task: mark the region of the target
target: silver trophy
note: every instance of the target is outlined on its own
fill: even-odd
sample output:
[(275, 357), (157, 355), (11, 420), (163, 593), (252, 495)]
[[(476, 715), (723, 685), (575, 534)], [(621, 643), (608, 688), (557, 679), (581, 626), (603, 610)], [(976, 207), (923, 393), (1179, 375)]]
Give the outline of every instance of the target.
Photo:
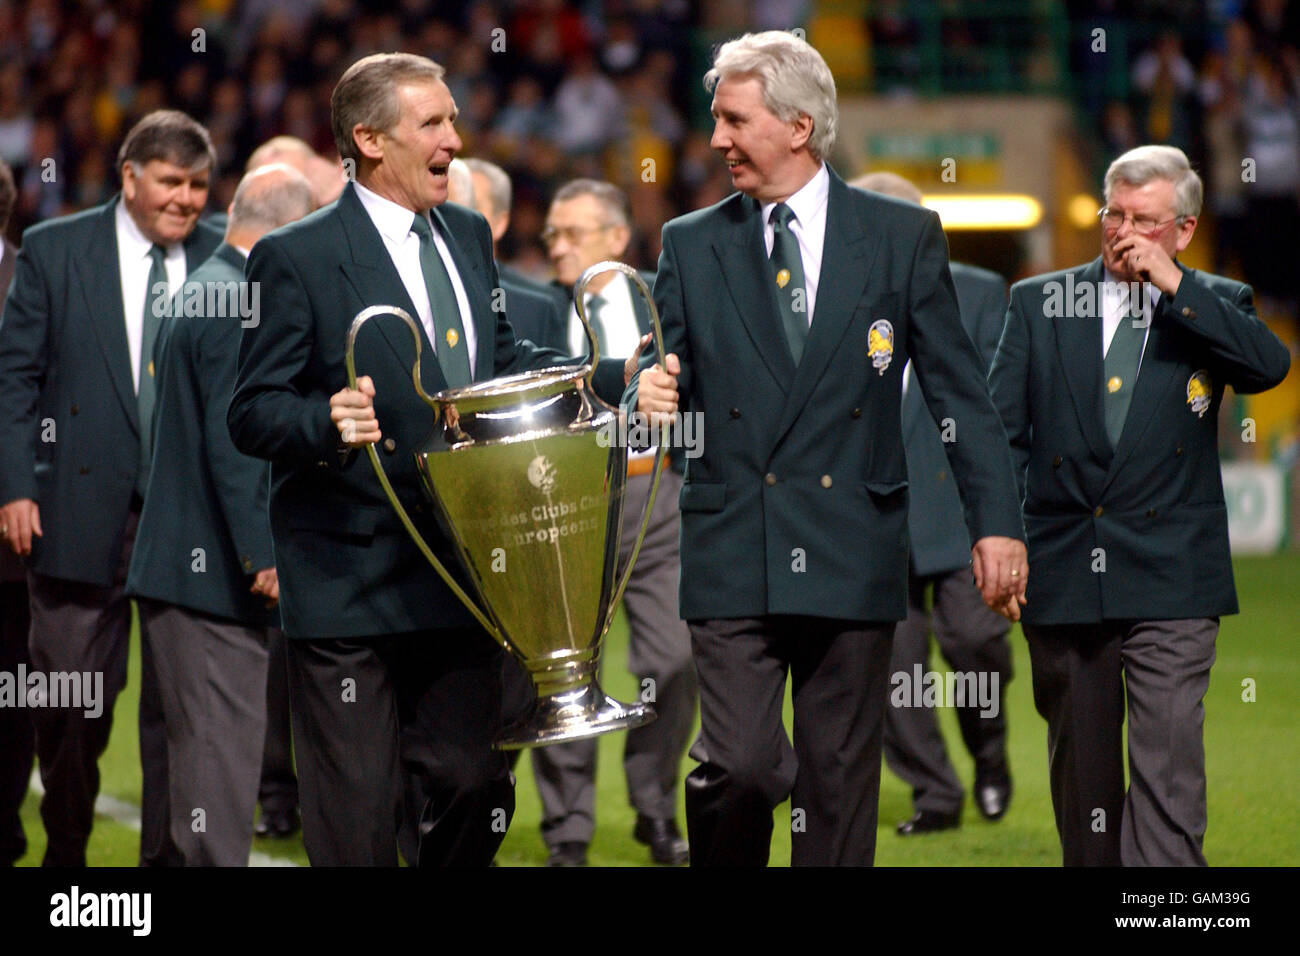
[(666, 443), (658, 442), (650, 492), (630, 560), (620, 580), (615, 581), (626, 477), (627, 449), (623, 441), (606, 439), (618, 433), (618, 411), (595, 396), (591, 381), (599, 355), (597, 339), (586, 316), (584, 292), (592, 277), (612, 269), (624, 273), (648, 302), (660, 367), (665, 363), (659, 319), (649, 289), (632, 267), (608, 260), (588, 268), (575, 286), (574, 299), (590, 345), (589, 362), (532, 371), (443, 391), (431, 397), (420, 386), (420, 330), (410, 315), (395, 306), (371, 306), (355, 316), (347, 337), (346, 366), (350, 388), (357, 388), (354, 349), (359, 329), (374, 316), (394, 314), (408, 325), (416, 343), (413, 385), (432, 411), (430, 439), (415, 453), (416, 465), (440, 524), (454, 547), (479, 601), (473, 600), (432, 552), (395, 493), (372, 444), (366, 450), (388, 498), (411, 537), (445, 583), (489, 633), (524, 665), (537, 690), (537, 703), (521, 722), (505, 729), (493, 744), (503, 750), (584, 738), (646, 724), (656, 716), (646, 703), (624, 704), (604, 694), (597, 681), (599, 653), (648, 528)]

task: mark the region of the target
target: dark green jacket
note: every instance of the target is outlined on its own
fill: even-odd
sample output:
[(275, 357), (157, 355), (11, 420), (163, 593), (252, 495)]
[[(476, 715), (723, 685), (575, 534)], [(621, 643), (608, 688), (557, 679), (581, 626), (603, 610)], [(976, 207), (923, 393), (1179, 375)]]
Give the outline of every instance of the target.
[[(902, 409), (902, 433), (906, 453), (910, 500), (908, 520), (912, 570), (919, 576), (931, 576), (954, 571), (971, 565), (971, 544), (963, 517), (963, 508), (946, 454), (941, 433), (930, 414), (920, 389), (913, 384), (904, 395)], [(1007, 302), (1007, 284), (998, 273), (953, 261), (950, 267), (964, 330), (976, 348), (985, 372), (991, 366), (1002, 328)], [(949, 437), (960, 438), (954, 421)]]
[[(901, 433), (900, 390), (903, 368), (909, 356), (935, 416), (956, 418), (961, 439), (947, 447), (974, 539), (988, 535), (1023, 536), (1010, 453), (987, 392), (979, 358), (962, 329), (948, 266), (946, 242), (936, 214), (913, 205), (849, 188), (831, 171), (823, 263), (812, 322), (801, 363), (796, 369), (782, 330), (765, 253), (759, 203), (740, 194), (666, 224), (654, 296), (663, 321), (666, 348), (683, 362), (678, 384), (683, 410), (703, 415), (702, 457), (690, 460), (682, 493), (681, 615), (689, 619), (791, 614), (874, 621), (900, 620), (906, 612), (907, 544), (907, 476)], [(892, 332), (892, 355), (876, 369), (868, 343), (871, 328)], [(639, 377), (630, 386), (624, 401), (634, 408)]]
[[(208, 261), (193, 272), (177, 295), (156, 362), (158, 375), (153, 464), (127, 584), (127, 592), (251, 626), (278, 625), (278, 613), (266, 609), (264, 597), (248, 592), (257, 571), (274, 565), (268, 513), (269, 467), (266, 462), (238, 453), (230, 438), (225, 419), (234, 382), (243, 319), (237, 309), (229, 308), (230, 300), (206, 294), (244, 281), (244, 255), (225, 243)], [(203, 290), (203, 301), (216, 306), (214, 314), (183, 314), (178, 306), (196, 289)]]
[[(0, 502), (32, 497), (39, 505), (43, 537), (35, 539), (31, 567), (42, 575), (103, 586), (110, 585), (121, 556), (122, 540), (139, 466), (139, 419), (124, 318), (115, 224), (116, 197), (107, 204), (33, 226), (26, 231), (0, 327), (0, 457)], [(220, 234), (201, 221), (185, 242), (187, 272), (208, 258), (220, 242)]]
[[(353, 317), (366, 307), (389, 303), (418, 315), (378, 233), (350, 183), (337, 202), (263, 237), (251, 251), (245, 275), (260, 284), (262, 322), (244, 331), (228, 423), (237, 449), (272, 462), (271, 518), (284, 629), (291, 638), (367, 636), (473, 624), (473, 620), (416, 548), (389, 503), (364, 453), (339, 453), (339, 432), (330, 419), (328, 397), (346, 386), (345, 338)], [(377, 420), (384, 437), (377, 448), (396, 490), (429, 542), (449, 566), (457, 566), (421, 490), (412, 454), (433, 428), (432, 411), (416, 396), (410, 376), (415, 352), (407, 326), (392, 317), (373, 320), (357, 340), (357, 373), (375, 380)], [(499, 286), (486, 220), (463, 207), (445, 203), (431, 212), (447, 240), (470, 302), (477, 336), (476, 379), (571, 362), (569, 357), (518, 342), (504, 312), (493, 312), (491, 291)], [(430, 395), (447, 387), (434, 353), (421, 328), (423, 386)], [(616, 397), (622, 385), (622, 363), (604, 363), (596, 388)]]
[[(1134, 394), (1117, 448), (1112, 449), (1104, 425), (1102, 330), (1100, 307), (1061, 312), (1060, 303), (1080, 303), (1080, 288), (1103, 281), (1102, 261), (1025, 280), (1013, 286), (1004, 330), (988, 383), (1013, 447), (1024, 504), (1030, 567), (1024, 620), (1039, 624), (1088, 623), (1102, 620), (1213, 617), (1237, 612), (1217, 444), (1217, 418), (1225, 384), (1242, 394), (1273, 388), (1285, 377), (1290, 361), (1287, 349), (1255, 315), (1250, 286), (1186, 268), (1175, 298), (1160, 297), (1152, 320)], [(1198, 384), (1205, 384), (1207, 402), (1198, 400)]]

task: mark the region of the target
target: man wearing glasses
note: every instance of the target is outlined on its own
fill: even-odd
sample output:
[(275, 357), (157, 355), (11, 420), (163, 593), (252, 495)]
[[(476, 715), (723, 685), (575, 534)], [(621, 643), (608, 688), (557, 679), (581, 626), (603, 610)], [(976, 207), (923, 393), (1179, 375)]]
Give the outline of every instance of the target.
[[(1206, 795), (1202, 704), (1214, 655), (1220, 616), (1237, 612), (1216, 437), (1218, 413), (1226, 383), (1239, 394), (1264, 391), (1283, 381), (1290, 363), (1288, 350), (1255, 315), (1250, 286), (1187, 268), (1176, 260), (1192, 239), (1201, 205), (1203, 184), (1180, 149), (1149, 144), (1126, 152), (1112, 163), (1105, 176), (1100, 257), (1089, 264), (1016, 283), (988, 384), (1016, 457), (1032, 571), (1022, 623), (1029, 644), (1036, 708), (1048, 722), (1051, 793), (1066, 865), (1205, 865)], [(1125, 794), (1122, 730), (1127, 705), (1130, 788)]]

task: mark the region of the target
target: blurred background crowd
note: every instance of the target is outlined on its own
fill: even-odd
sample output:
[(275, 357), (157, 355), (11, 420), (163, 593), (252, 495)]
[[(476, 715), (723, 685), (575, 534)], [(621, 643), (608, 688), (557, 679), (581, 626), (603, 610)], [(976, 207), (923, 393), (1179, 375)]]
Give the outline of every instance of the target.
[[(537, 238), (550, 194), (574, 176), (595, 176), (628, 187), (638, 228), (631, 258), (653, 267), (661, 222), (724, 197), (730, 190), (724, 168), (709, 152), (708, 100), (699, 83), (713, 43), (747, 29), (803, 28), (832, 64), (841, 92), (899, 98), (1018, 92), (1061, 95), (1072, 103), (1093, 170), (1138, 142), (1168, 142), (1186, 150), (1207, 181), (1207, 210), (1214, 220), (1214, 268), (1249, 279), (1259, 292), (1295, 301), (1297, 275), (1274, 236), (1295, 234), (1300, 214), (1300, 8), (1283, 0), (724, 0), (703, 5), (680, 0), (400, 0), (362, 3), (357, 0), (0, 0), (0, 154), (18, 178), (18, 198), (8, 231), (14, 241), (33, 222), (102, 202), (118, 189), (113, 159), (125, 129), (146, 112), (164, 106), (181, 107), (209, 127), (218, 150), (219, 172), (210, 205), (223, 210), (252, 149), (276, 133), (295, 134), (326, 155), (334, 153), (328, 122), (330, 90), (346, 65), (371, 51), (404, 50), (428, 55), (447, 66), (466, 154), (492, 159), (510, 171), (515, 183), (514, 224), (501, 253), (526, 270), (544, 275), (547, 263)], [(1242, 181), (1240, 159), (1254, 157), (1257, 189)], [(1097, 55), (1098, 28), (1104, 30), (1104, 56)]]

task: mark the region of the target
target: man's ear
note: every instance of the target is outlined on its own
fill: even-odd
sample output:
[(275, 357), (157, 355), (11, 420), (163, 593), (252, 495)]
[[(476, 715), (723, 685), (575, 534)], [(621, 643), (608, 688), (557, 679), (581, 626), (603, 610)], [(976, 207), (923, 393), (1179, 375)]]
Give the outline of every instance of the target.
[(1198, 219), (1194, 216), (1188, 216), (1183, 221), (1179, 228), (1179, 232), (1176, 241), (1176, 251), (1181, 253), (1189, 245), (1194, 233)]
[(371, 129), (358, 123), (353, 126), (352, 133), (354, 142), (360, 154), (366, 158), (375, 161), (383, 160), (386, 135), (382, 131)]
[(805, 146), (810, 138), (813, 130), (813, 120), (808, 114), (800, 113), (796, 119), (791, 122), (791, 152), (797, 151)]
[(129, 201), (134, 201), (136, 190), (136, 177), (131, 161), (123, 162), (120, 172), (123, 196)]
[(611, 239), (614, 259), (621, 258), (626, 250), (631, 238), (631, 230), (628, 226), (618, 225), (611, 228)]

